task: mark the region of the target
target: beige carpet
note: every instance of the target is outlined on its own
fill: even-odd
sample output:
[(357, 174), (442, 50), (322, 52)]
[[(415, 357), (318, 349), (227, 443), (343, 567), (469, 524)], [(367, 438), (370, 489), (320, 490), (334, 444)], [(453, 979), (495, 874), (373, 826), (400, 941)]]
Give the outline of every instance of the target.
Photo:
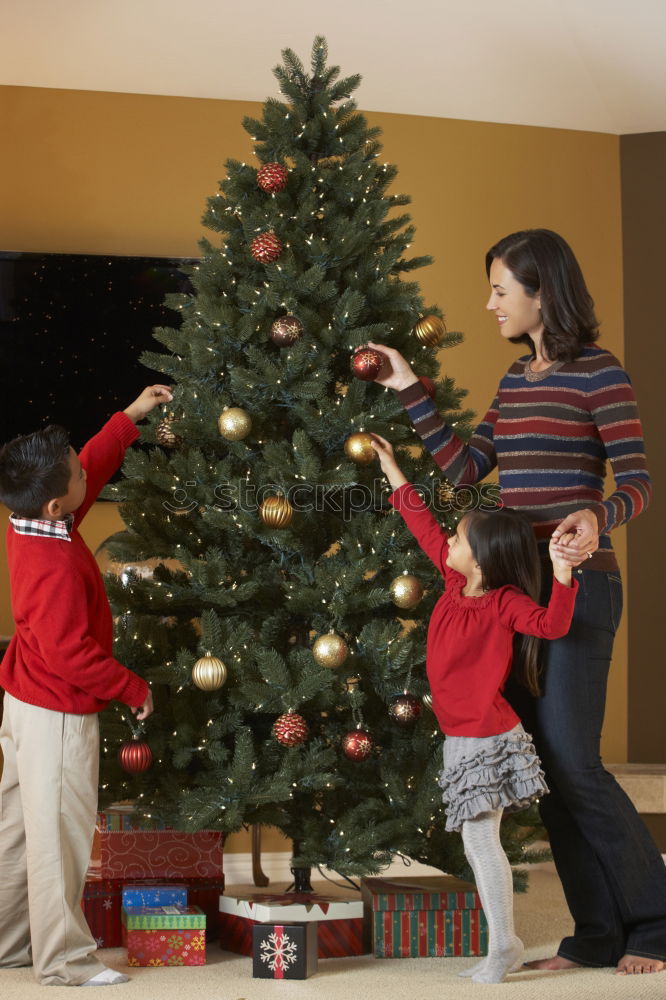
[[(128, 972), (133, 979), (127, 984), (102, 990), (107, 1000), (256, 1000), (428, 1000), (460, 1000), (501, 997), (522, 1000), (607, 1000), (620, 997), (635, 1000), (666, 1000), (666, 972), (649, 976), (619, 977), (610, 970), (576, 970), (554, 973), (527, 972), (511, 975), (503, 985), (482, 985), (459, 979), (456, 973), (476, 960), (472, 959), (417, 959), (377, 960), (370, 956), (319, 961), (319, 973), (305, 981), (272, 981), (252, 979), (251, 959), (228, 953), (211, 941), (205, 968), (126, 968), (126, 953), (121, 949), (100, 951), (100, 959), (116, 969)], [(550, 869), (531, 872), (529, 893), (515, 896), (517, 929), (528, 949), (528, 958), (552, 954), (562, 935), (569, 932), (570, 923), (557, 877)], [(71, 989), (37, 986), (30, 969), (0, 970), (0, 1000), (32, 1000), (71, 995)]]

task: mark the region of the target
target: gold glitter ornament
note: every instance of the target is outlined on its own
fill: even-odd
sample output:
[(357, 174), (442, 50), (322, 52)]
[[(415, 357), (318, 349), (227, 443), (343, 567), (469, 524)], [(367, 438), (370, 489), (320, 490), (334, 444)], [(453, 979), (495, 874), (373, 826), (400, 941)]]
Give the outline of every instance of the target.
[(330, 632), (319, 637), (314, 643), (312, 647), (313, 656), (318, 665), (327, 668), (334, 669), (343, 665), (349, 654), (349, 649), (347, 644), (342, 637), (333, 632)]
[(252, 426), (252, 420), (250, 414), (240, 407), (228, 407), (223, 411), (218, 420), (218, 427), (220, 435), (230, 441), (236, 441), (244, 439), (250, 433)]
[(422, 701), (425, 707), (432, 711), (433, 711), (432, 695), (428, 692), (422, 696)]
[(422, 597), (424, 592), (423, 587), (419, 579), (415, 576), (411, 574), (402, 574), (394, 579), (391, 583), (389, 589), (391, 598), (396, 606), (400, 608), (407, 609), (411, 608), (418, 604)]
[(419, 342), (427, 346), (436, 347), (442, 340), (446, 332), (446, 327), (443, 320), (439, 317), (435, 315), (428, 315), (420, 319), (413, 328), (413, 332)]
[(373, 448), (371, 434), (363, 432), (358, 432), (351, 435), (346, 440), (344, 446), (344, 450), (347, 457), (359, 464), (367, 464), (371, 462), (376, 458), (377, 454)]
[(277, 528), (284, 528), (291, 522), (293, 515), (293, 509), (287, 498), (280, 496), (269, 496), (261, 504), (259, 510), (261, 519), (267, 526)]
[(192, 669), (192, 682), (203, 691), (211, 691), (216, 690), (223, 686), (227, 678), (227, 669), (224, 663), (218, 658), (214, 656), (208, 651), (205, 656), (197, 660)]

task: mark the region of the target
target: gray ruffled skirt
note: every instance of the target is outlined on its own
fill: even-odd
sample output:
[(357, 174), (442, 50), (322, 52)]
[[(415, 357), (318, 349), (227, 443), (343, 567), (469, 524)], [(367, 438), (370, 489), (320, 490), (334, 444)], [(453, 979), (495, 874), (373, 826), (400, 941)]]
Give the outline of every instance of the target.
[(515, 811), (525, 808), (536, 799), (548, 792), (541, 765), (530, 737), (520, 723), (510, 731), (493, 736), (480, 738), (457, 736), (446, 736), (443, 749), (444, 767), (438, 779), (447, 813), (446, 831), (460, 831), (464, 821), (501, 808), (507, 811)]

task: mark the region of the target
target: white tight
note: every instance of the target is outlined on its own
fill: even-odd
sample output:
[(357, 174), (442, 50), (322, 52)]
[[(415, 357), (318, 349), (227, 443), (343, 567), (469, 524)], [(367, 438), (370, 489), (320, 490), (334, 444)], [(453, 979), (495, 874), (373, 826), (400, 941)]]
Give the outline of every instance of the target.
[(505, 853), (501, 845), (499, 833), (503, 809), (498, 809), (464, 822), (461, 831), (466, 856), (474, 873), (476, 884), (489, 927), (489, 953), (484, 960), (460, 975), (472, 978), (475, 982), (497, 983), (502, 981), (507, 973), (521, 967), (524, 953), (523, 943), (515, 934), (513, 914), (513, 889), (511, 869)]

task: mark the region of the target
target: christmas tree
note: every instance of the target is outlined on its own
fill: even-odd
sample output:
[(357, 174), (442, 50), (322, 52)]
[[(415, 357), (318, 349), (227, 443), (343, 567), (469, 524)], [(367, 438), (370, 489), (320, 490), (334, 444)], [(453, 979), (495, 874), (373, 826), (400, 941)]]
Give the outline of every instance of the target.
[[(103, 800), (134, 798), (142, 814), (188, 829), (237, 830), (251, 824), (274, 825), (294, 842), (293, 867), (325, 866), (346, 875), (373, 874), (402, 854), (462, 876), (469, 874), (459, 836), (445, 833), (440, 791), (442, 737), (429, 706), (424, 660), (427, 622), (443, 584), (386, 500), (389, 491), (366, 435), (373, 430), (392, 441), (407, 474), (450, 528), (462, 511), (454, 492), (435, 478), (436, 466), (422, 449), (396, 395), (372, 381), (373, 353), (354, 354), (368, 341), (390, 344), (410, 360), (447, 418), (465, 436), (473, 414), (460, 409), (464, 391), (440, 376), (436, 350), (459, 342), (460, 335), (446, 332), (438, 307), (423, 303), (417, 283), (405, 277), (431, 260), (407, 255), (414, 236), (404, 195), (390, 192), (397, 168), (380, 161), (380, 129), (370, 128), (350, 96), (361, 81), (327, 65), (326, 42), (315, 39), (310, 74), (290, 49), (275, 72), (284, 100), (267, 99), (261, 120), (245, 119), (257, 165), (229, 159), (218, 195), (209, 199), (204, 221), (220, 242), (201, 241), (201, 260), (189, 270), (192, 292), (170, 295), (166, 303), (180, 313), (180, 325), (154, 332), (167, 351), (144, 354), (142, 361), (174, 385), (174, 403), (142, 431), (149, 448), (130, 452), (122, 481), (108, 488), (107, 497), (118, 500), (127, 529), (108, 545), (121, 574), (107, 578), (116, 621), (116, 656), (151, 682), (157, 707), (145, 730), (155, 760), (151, 769), (130, 777), (116, 756), (133, 720), (117, 705), (103, 716)], [(505, 822), (505, 843), (511, 860), (523, 860), (534, 816)], [(142, 766), (130, 747), (129, 768)]]

